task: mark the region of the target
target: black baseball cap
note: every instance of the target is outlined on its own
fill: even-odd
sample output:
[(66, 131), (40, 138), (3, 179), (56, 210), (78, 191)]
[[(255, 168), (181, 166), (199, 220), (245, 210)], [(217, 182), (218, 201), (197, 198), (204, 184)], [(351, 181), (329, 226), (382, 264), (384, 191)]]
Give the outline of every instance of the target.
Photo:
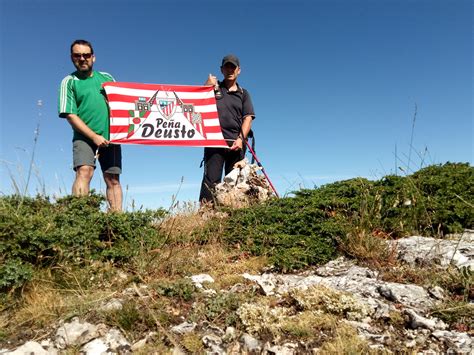
[(239, 58), (232, 54), (228, 54), (230, 55), (226, 55), (222, 60), (222, 62), (221, 66), (223, 66), (228, 63), (231, 63), (238, 67), (240, 66)]

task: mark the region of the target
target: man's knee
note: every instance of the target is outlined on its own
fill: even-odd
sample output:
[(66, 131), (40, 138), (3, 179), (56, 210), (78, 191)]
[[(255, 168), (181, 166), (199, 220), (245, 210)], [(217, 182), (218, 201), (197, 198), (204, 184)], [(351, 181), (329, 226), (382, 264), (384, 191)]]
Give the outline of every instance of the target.
[(120, 175), (118, 174), (104, 173), (103, 176), (104, 176), (104, 180), (107, 186), (110, 187), (120, 186)]
[(94, 167), (85, 165), (83, 165), (76, 168), (76, 178), (83, 180), (88, 180), (89, 182), (92, 178), (94, 173)]

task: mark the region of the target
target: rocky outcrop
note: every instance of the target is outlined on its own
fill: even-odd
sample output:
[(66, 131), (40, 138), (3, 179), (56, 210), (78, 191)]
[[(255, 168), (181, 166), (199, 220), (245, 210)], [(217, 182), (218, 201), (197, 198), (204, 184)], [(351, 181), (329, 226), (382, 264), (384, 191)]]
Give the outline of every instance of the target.
[(459, 268), (465, 267), (469, 267), (474, 271), (474, 231), (470, 230), (466, 230), (462, 235), (454, 236), (455, 240), (438, 239), (418, 236), (413, 236), (408, 238), (404, 238), (393, 241), (391, 244), (396, 247), (398, 251), (399, 259), (408, 264), (414, 266), (418, 265), (435, 264), (442, 266), (454, 265)]
[(91, 355), (104, 354), (125, 354), (131, 352), (131, 344), (126, 340), (121, 331), (115, 328), (109, 328), (103, 324), (95, 325), (81, 320), (75, 316), (71, 321), (62, 323), (57, 330), (54, 339), (45, 340), (40, 343), (33, 341), (29, 341), (24, 344), (13, 351), (4, 350), (0, 350), (0, 354), (19, 355), (31, 355), (29, 354), (40, 355), (47, 354), (51, 355), (62, 354), (69, 349), (80, 349), (81, 354)]
[(246, 159), (245, 159), (236, 164), (235, 168), (227, 175), (224, 177), (223, 182), (217, 185), (215, 190), (217, 202), (221, 205), (236, 208), (245, 207), (255, 203), (264, 201), (270, 198), (274, 194), (265, 176), (258, 173), (261, 169), (257, 165), (248, 163)]
[[(259, 337), (261, 330), (277, 331), (285, 321), (292, 321), (301, 314), (320, 317), (326, 314), (337, 315), (345, 325), (351, 328), (374, 349), (387, 352), (410, 351), (410, 349), (422, 354), (444, 353), (469, 354), (474, 352), (474, 342), (471, 334), (450, 329), (443, 321), (431, 315), (430, 310), (445, 299), (445, 291), (439, 287), (427, 289), (418, 285), (382, 281), (376, 271), (356, 265), (353, 261), (341, 257), (315, 269), (296, 274), (278, 274), (269, 272), (256, 275), (246, 274), (242, 275), (261, 295), (258, 302), (242, 304), (237, 312), (244, 327), (238, 330), (232, 327), (222, 329), (210, 323), (197, 323), (187, 320), (163, 330), (177, 337), (192, 333), (198, 335), (207, 354), (295, 354), (320, 351), (318, 346), (276, 337), (272, 342)], [(40, 343), (29, 341), (14, 350), (0, 349), (0, 354), (60, 354), (71, 348), (78, 349), (84, 354), (124, 354), (140, 352), (157, 336), (152, 332), (132, 344), (119, 329), (110, 328), (103, 324), (93, 325), (76, 317), (59, 325), (53, 337)], [(404, 262), (420, 265), (436, 263), (441, 266), (456, 265), (461, 268), (468, 268), (473, 262), (474, 234), (468, 230), (459, 240), (438, 240), (430, 238), (412, 237), (396, 241), (399, 259)], [(121, 298), (136, 297), (146, 298), (147, 285), (127, 289), (102, 305), (104, 310), (120, 310), (122, 302)], [(199, 274), (190, 278), (204, 297), (215, 298), (215, 291), (210, 286), (215, 280), (208, 274)], [(241, 285), (237, 284), (226, 292), (241, 292)], [(390, 321), (398, 317), (399, 327), (395, 328)], [(175, 346), (174, 354), (184, 353)]]

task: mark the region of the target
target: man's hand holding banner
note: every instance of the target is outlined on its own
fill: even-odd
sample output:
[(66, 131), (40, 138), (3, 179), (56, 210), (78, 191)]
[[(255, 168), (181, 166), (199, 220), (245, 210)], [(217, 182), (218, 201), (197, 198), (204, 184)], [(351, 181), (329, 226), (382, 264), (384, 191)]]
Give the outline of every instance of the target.
[(214, 93), (212, 86), (194, 86), (110, 82), (102, 84), (108, 99), (110, 110), (110, 142), (124, 144), (166, 145), (171, 146), (228, 147), (221, 131)]

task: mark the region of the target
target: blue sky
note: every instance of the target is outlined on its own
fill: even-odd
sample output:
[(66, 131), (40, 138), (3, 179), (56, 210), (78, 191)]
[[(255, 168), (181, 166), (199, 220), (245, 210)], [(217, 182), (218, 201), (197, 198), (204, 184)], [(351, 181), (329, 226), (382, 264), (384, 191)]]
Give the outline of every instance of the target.
[[(473, 162), (473, 153), (472, 27), (473, 5), (469, 0), (378, 0), (172, 1), (135, 1), (1, 0), (0, 5), (0, 117), (1, 127), (0, 150), (1, 194), (13, 192), (12, 179), (23, 189), (26, 183), (33, 151), (34, 161), (29, 188), (30, 195), (43, 190), (51, 197), (70, 193), (73, 180), (70, 125), (57, 116), (57, 93), (61, 79), (75, 69), (69, 59), (69, 44), (78, 37), (92, 41), (97, 58), (94, 69), (110, 72), (118, 81), (167, 84), (200, 85), (210, 73), (219, 74), (220, 59), (229, 52), (240, 56), (242, 71), (239, 81), (251, 93), (256, 113), (254, 124), (257, 155), (281, 196), (303, 187), (310, 188), (339, 180), (360, 176), (375, 179), (397, 171), (396, 166), (416, 170), (425, 165), (451, 162)], [(202, 148), (128, 146), (123, 147), (123, 183), (126, 209), (168, 207), (176, 194), (179, 201), (197, 201), (202, 174), (200, 167)], [(104, 184), (98, 170), (91, 186), (103, 192)], [(39, 123), (39, 132), (34, 150), (35, 129)], [(415, 107), (416, 117), (412, 138)]]

